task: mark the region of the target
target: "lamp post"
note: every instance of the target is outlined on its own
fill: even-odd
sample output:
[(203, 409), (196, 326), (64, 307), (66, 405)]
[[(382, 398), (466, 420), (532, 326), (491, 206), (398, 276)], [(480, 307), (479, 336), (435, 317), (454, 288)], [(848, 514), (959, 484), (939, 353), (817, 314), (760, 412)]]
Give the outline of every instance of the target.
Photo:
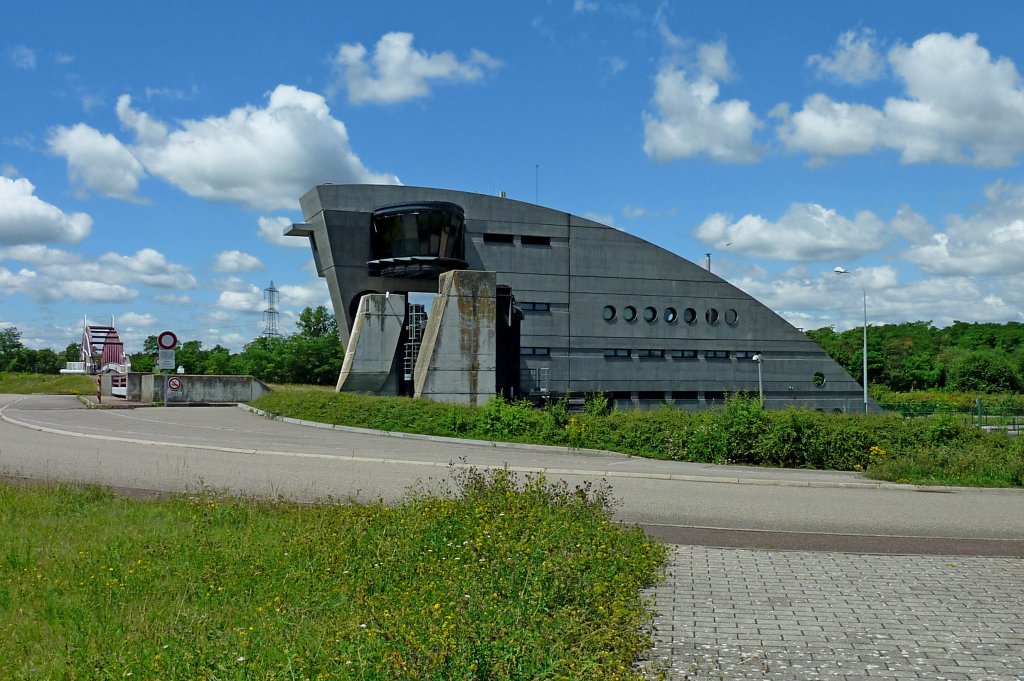
[(841, 266), (837, 266), (834, 270), (836, 275), (852, 275), (862, 289), (863, 303), (863, 333), (862, 356), (862, 375), (863, 397), (863, 404), (864, 412), (868, 413), (868, 382), (867, 359), (867, 319), (866, 296), (866, 290), (858, 277), (852, 272)]
[(759, 399), (762, 409), (764, 406), (763, 382), (762, 379), (762, 362), (763, 358), (761, 354), (759, 353), (753, 355), (751, 359), (757, 363), (758, 375), (758, 379)]

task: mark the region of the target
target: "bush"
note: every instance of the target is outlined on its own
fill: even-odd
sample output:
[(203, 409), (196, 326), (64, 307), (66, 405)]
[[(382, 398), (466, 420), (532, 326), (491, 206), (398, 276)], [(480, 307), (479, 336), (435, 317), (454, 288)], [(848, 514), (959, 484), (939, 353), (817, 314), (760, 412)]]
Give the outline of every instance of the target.
[(540, 411), (525, 401), (510, 402), (496, 396), (481, 408), (437, 404), (424, 400), (361, 396), (323, 391), (276, 391), (253, 403), (269, 412), (320, 421), (387, 430), (609, 450), (646, 457), (709, 463), (738, 463), (782, 467), (866, 471), (876, 478), (892, 480), (945, 480), (944, 484), (1024, 486), (1023, 445), (1014, 444), (1002, 433), (987, 433), (949, 412), (908, 420), (892, 414), (851, 415), (829, 414), (808, 410), (765, 411), (756, 398), (731, 397), (723, 407), (691, 414), (668, 407), (650, 411), (612, 411), (607, 414), (599, 398), (581, 414), (570, 414), (567, 400), (556, 401)]

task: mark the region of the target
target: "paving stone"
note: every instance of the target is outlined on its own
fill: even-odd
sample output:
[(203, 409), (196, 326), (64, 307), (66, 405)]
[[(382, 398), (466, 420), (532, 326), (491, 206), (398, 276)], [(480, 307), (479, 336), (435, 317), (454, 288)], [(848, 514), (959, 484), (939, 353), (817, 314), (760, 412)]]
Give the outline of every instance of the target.
[(810, 680), (864, 678), (1024, 681), (1024, 560), (1011, 558), (877, 555), (774, 551), (677, 546), (672, 554), (664, 582), (650, 591), (656, 612), (654, 642), (649, 661), (669, 673), (671, 679), (765, 679)]

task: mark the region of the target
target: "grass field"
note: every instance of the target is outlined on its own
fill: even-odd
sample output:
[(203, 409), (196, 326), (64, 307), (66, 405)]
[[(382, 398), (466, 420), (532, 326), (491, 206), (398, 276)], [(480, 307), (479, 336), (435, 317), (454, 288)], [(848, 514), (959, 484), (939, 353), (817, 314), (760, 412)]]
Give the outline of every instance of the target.
[(55, 375), (9, 372), (0, 372), (0, 393), (15, 394), (66, 394), (81, 395), (96, 393), (96, 380), (94, 376), (80, 375)]
[(639, 591), (657, 581), (666, 550), (637, 531), (612, 524), (606, 490), (572, 490), (537, 479), (517, 480), (506, 471), (488, 472), (457, 471), (447, 491), (413, 494), (401, 505), (298, 505), (205, 497), (145, 501), (127, 500), (98, 489), (18, 488), (0, 483), (0, 676), (5, 679), (540, 679), (640, 679), (633, 663), (650, 644), (643, 627), (650, 617)]

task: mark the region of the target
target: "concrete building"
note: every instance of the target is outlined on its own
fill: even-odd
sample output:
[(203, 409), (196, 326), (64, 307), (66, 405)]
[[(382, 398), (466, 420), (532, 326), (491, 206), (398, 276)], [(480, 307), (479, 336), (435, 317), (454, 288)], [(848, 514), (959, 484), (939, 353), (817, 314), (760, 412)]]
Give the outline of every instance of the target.
[[(293, 225), (286, 233), (309, 240), (318, 273), (326, 278), (342, 337), (348, 339), (339, 390), (424, 395), (447, 401), (479, 404), (496, 392), (535, 399), (604, 391), (620, 406), (650, 407), (666, 403), (693, 410), (721, 402), (729, 393), (762, 391), (767, 407), (802, 406), (853, 413), (864, 410), (860, 385), (810, 339), (758, 301), (701, 266), (629, 234), (568, 213), (506, 198), (440, 189), (384, 185), (326, 185), (316, 186), (300, 199), (305, 223)], [(409, 305), (407, 295), (415, 292), (436, 294), (429, 312), (422, 306)]]

